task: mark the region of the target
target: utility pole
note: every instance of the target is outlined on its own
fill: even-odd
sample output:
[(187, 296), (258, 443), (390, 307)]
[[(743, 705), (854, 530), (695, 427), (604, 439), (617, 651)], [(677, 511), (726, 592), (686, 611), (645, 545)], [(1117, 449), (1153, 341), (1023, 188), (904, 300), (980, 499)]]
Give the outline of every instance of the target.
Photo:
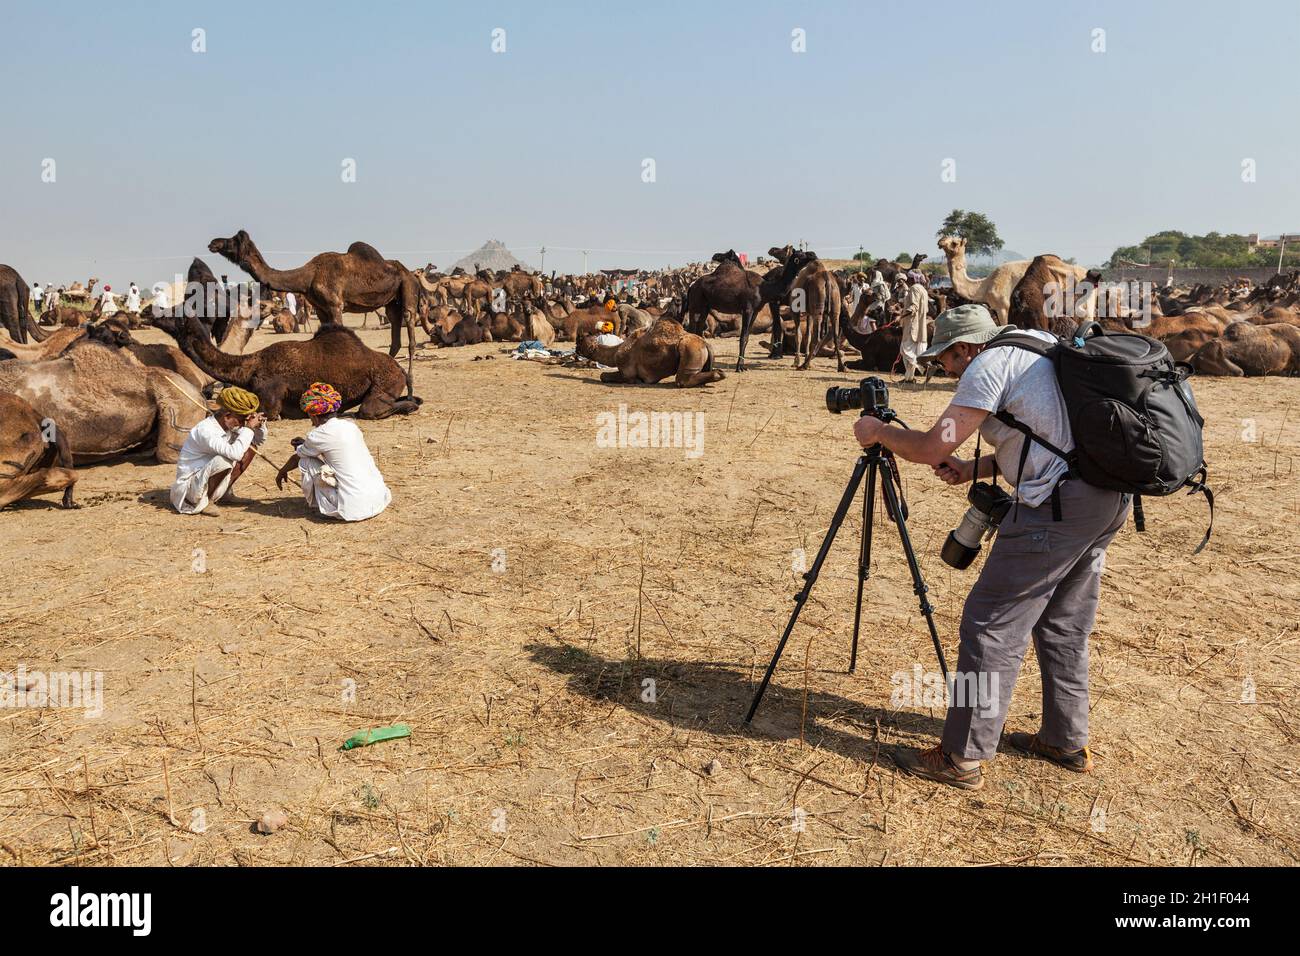
[(545, 272), (545, 268), (544, 268), (546, 249), (544, 245), (540, 248), (541, 262), (541, 266), (540, 271), (543, 275)]
[(1281, 274), (1282, 270), (1282, 266), (1285, 247), (1285, 242), (1287, 237), (1284, 231), (1281, 235), (1281, 239), (1279, 257), (1277, 269), (1277, 274)]
[(584, 260), (583, 273), (584, 275), (588, 274), (588, 251), (584, 250), (583, 253)]

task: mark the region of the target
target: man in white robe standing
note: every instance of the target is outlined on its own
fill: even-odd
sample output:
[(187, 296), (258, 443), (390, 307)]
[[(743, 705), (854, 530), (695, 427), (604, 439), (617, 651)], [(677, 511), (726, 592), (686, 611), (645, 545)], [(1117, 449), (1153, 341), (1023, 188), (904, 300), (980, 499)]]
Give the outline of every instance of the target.
[(907, 276), (908, 287), (903, 300), (903, 312), (900, 318), (902, 333), (900, 352), (904, 367), (904, 382), (913, 382), (918, 368), (918, 358), (927, 348), (927, 326), (929, 306), (928, 292), (919, 274)]

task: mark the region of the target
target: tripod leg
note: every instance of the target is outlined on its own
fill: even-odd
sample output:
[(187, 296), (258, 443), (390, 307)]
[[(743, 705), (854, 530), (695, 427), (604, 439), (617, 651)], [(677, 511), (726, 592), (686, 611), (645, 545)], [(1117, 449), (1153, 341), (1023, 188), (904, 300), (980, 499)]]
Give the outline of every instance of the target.
[(866, 488), (863, 505), (863, 524), (861, 536), (856, 602), (850, 661), (848, 669), (849, 673), (855, 673), (859, 637), (863, 595), (865, 583), (870, 574), (870, 563), (877, 478), (879, 463), (871, 459), (868, 467)]
[(835, 511), (828, 531), (811, 567), (803, 576), (805, 580), (804, 587), (794, 597), (795, 605), (786, 627), (753, 700), (745, 720), (749, 724), (754, 716), (803, 607), (809, 597), (838, 530), (842, 523), (861, 483), (862, 478), (867, 466), (867, 458), (864, 453), (858, 460), (840, 501)]
[(927, 597), (928, 589), (924, 582), (906, 524), (897, 490), (893, 482), (893, 476), (889, 469), (881, 469), (882, 479), (882, 490), (888, 512), (893, 519), (898, 529), (914, 585), (914, 592), (918, 596), (921, 611), (926, 620), (928, 628), (946, 685), (948, 681), (948, 670), (933, 618), (933, 608)]

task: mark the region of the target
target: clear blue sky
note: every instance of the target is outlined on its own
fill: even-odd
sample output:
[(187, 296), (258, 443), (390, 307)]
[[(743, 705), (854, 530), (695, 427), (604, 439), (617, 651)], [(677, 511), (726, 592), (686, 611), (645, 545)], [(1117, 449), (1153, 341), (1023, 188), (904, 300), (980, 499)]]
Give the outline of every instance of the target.
[[(825, 256), (924, 250), (938, 259), (934, 231), (954, 206), (993, 217), (1008, 247), (1028, 255), (1050, 251), (1091, 264), (1161, 228), (1271, 233), (1300, 230), (1300, 124), (1295, 123), (1300, 4), (1294, 2), (949, 3), (613, 2), (95, 2), (4, 0), (5, 52), (0, 57), (0, 97), (8, 123), (0, 160), (1, 258), (31, 281), (69, 282), (93, 273), (115, 285), (164, 278), (202, 254), (210, 238), (247, 228), (275, 266), (361, 239), (410, 264), (447, 263), (491, 237), (534, 263), (544, 241), (547, 269), (579, 270), (587, 247), (592, 268), (677, 263), (729, 247), (752, 253), (802, 238)], [(191, 53), (193, 29), (206, 30), (207, 53)], [(341, 182), (343, 159), (357, 160), (357, 182)], [(1091, 52), (1093, 28), (1106, 30), (1106, 53)], [(492, 30), (506, 30), (506, 53), (491, 52)], [(1257, 182), (1241, 182), (1242, 159), (1257, 163)], [(41, 183), (41, 163), (55, 159), (57, 182)], [(957, 182), (940, 182), (945, 158), (956, 160)], [(806, 30), (806, 53), (791, 52), (793, 29)], [(640, 180), (646, 157), (656, 160), (656, 183)]]

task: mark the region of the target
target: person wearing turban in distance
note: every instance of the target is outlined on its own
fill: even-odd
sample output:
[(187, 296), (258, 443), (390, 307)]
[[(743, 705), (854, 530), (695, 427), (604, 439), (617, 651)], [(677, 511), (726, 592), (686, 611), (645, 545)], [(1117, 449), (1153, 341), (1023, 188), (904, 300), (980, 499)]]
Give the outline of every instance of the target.
[(171, 501), (174, 508), (183, 515), (200, 513), (211, 516), (219, 514), (218, 501), (246, 505), (250, 500), (234, 496), (230, 490), (251, 462), (257, 448), (267, 437), (265, 417), (258, 412), (259, 400), (254, 393), (228, 385), (208, 407), (212, 413), (192, 428), (179, 453), (176, 474), (171, 490)]
[(382, 513), (391, 501), (391, 494), (365, 442), (363, 434), (354, 421), (339, 417), (342, 399), (338, 391), (328, 384), (316, 382), (301, 396), (300, 407), (310, 417), (313, 427), (304, 438), (295, 438), (292, 442), (296, 450), (276, 476), (277, 487), (282, 489), (294, 467), (300, 470), (302, 491), (307, 504), (324, 516), (349, 521), (361, 521)]

